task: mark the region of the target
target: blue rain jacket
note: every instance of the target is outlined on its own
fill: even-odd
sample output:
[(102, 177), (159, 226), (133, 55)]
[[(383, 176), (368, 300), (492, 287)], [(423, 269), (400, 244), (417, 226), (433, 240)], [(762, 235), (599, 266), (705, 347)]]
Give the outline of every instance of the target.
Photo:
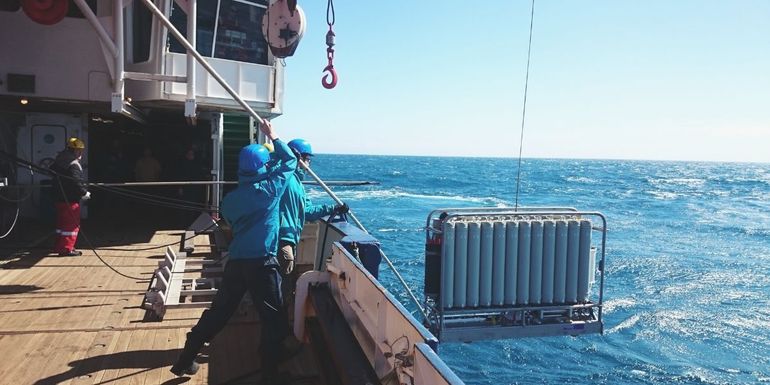
[(334, 205), (313, 205), (311, 201), (307, 196), (302, 181), (304, 178), (304, 172), (300, 169), (299, 169), (288, 179), (288, 186), (281, 199), (280, 204), (280, 240), (289, 242), (294, 245), (298, 244), (305, 221), (314, 221), (332, 213), (334, 209)]
[(280, 199), (286, 189), (289, 179), (294, 179), (293, 174), (297, 165), (297, 160), (287, 145), (281, 139), (273, 142), (275, 146), (276, 162), (269, 170), (251, 176), (239, 175), (239, 185), (235, 190), (227, 194), (223, 200), (221, 207), (222, 216), (231, 224), (233, 232), (233, 239), (229, 246), (229, 259), (263, 259), (276, 256), (278, 247), (279, 223), (279, 205)]

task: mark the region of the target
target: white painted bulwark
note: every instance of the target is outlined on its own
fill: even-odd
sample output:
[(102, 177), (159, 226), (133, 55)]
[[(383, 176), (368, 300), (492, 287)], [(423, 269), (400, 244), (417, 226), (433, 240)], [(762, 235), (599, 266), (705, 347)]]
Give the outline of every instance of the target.
[[(215, 58), (206, 58), (206, 60), (227, 82), (245, 100), (256, 107), (273, 106), (276, 101), (276, 78), (278, 74), (274, 66), (263, 65)], [(211, 75), (196, 63), (196, 86), (195, 93), (202, 105), (227, 107), (235, 106), (235, 103), (226, 91), (216, 81)], [(179, 76), (186, 76), (186, 55), (169, 52), (165, 54), (165, 65), (164, 75)], [(183, 83), (165, 82), (163, 89), (163, 99), (184, 101), (186, 95), (186, 85)]]
[[(334, 243), (331, 261), (327, 264), (328, 280), (336, 301), (360, 345), (379, 377), (383, 378), (395, 369), (402, 383), (411, 383), (417, 385), (463, 384), (461, 380), (455, 376), (429, 347), (427, 343), (437, 343), (435, 337), (416, 320), (366, 269), (339, 244)], [(410, 367), (401, 357), (407, 357), (414, 362), (414, 367)]]

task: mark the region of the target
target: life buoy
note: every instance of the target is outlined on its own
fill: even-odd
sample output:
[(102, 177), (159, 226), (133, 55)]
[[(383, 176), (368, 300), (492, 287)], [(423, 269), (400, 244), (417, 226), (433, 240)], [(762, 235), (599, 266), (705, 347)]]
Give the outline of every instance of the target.
[(69, 6), (69, 0), (22, 0), (22, 8), (25, 14), (32, 20), (40, 24), (47, 25), (53, 25), (61, 21), (67, 14)]
[(273, 55), (278, 58), (285, 58), (293, 55), (306, 29), (306, 19), (303, 11), (296, 1), (276, 0), (267, 9), (262, 19), (262, 33)]

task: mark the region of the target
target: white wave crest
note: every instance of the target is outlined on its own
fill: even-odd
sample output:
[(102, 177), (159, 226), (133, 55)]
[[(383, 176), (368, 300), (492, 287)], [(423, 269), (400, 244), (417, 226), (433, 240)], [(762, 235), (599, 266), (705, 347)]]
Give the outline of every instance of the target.
[(609, 300), (605, 302), (603, 308), (606, 313), (610, 313), (619, 308), (629, 308), (634, 307), (637, 303), (635, 299), (631, 298), (621, 298)]
[(657, 186), (662, 185), (673, 185), (693, 187), (701, 187), (706, 183), (706, 179), (696, 178), (651, 178), (647, 181), (652, 184)]
[(620, 323), (611, 329), (607, 330), (607, 334), (611, 334), (630, 328), (634, 326), (638, 323), (640, 319), (640, 315), (634, 315), (624, 320)]
[(591, 178), (585, 177), (573, 177), (571, 176), (566, 178), (567, 181), (570, 182), (580, 183), (591, 184), (597, 183), (597, 180)]
[(679, 194), (671, 192), (665, 191), (647, 191), (645, 192), (653, 196), (654, 198), (662, 200), (671, 200), (676, 199), (679, 195)]
[[(435, 201), (442, 201), (461, 202), (476, 203), (488, 205), (495, 205), (499, 207), (505, 207), (510, 204), (505, 200), (494, 197), (477, 197), (457, 195), (439, 195), (412, 193), (406, 192), (396, 189), (388, 189), (384, 190), (341, 190), (334, 193), (342, 199), (395, 199), (404, 198)], [(324, 191), (313, 189), (308, 191), (308, 196), (312, 199), (326, 197), (327, 195)]]

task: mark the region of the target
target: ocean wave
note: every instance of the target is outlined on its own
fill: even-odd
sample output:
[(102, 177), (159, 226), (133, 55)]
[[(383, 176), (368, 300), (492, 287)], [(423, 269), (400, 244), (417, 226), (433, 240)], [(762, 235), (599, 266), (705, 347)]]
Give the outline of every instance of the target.
[(661, 200), (673, 200), (680, 196), (680, 194), (668, 191), (658, 191), (649, 190), (644, 192), (650, 195), (651, 195), (655, 198)]
[(610, 328), (606, 333), (611, 334), (630, 328), (638, 324), (640, 317), (639, 315), (634, 315), (624, 320), (620, 323), (614, 327)]
[[(487, 205), (494, 205), (500, 207), (506, 207), (511, 204), (506, 200), (494, 197), (479, 197), (460, 195), (440, 195), (413, 193), (407, 192), (397, 189), (387, 189), (383, 190), (341, 190), (334, 193), (342, 199), (366, 200), (367, 199), (399, 199), (404, 198), (424, 200), (439, 201), (465, 202), (482, 204)], [(329, 196), (323, 191), (314, 189), (307, 192), (309, 197), (314, 199)]]
[(676, 177), (672, 178), (655, 178), (647, 177), (647, 182), (651, 184), (656, 186), (669, 185), (679, 186), (696, 187), (701, 187), (705, 185), (706, 181), (705, 179), (699, 178)]
[(411, 228), (413, 229), (407, 228), (382, 228), (375, 230), (378, 232), (384, 233), (397, 232), (419, 232), (425, 230), (422, 228)]
[(589, 184), (597, 183), (598, 181), (594, 179), (586, 177), (580, 176), (581, 177), (577, 177), (569, 176), (571, 177), (566, 177), (566, 181), (571, 182)]
[(732, 385), (733, 383), (727, 380), (723, 380), (718, 377), (718, 374), (714, 373), (710, 370), (700, 367), (696, 367), (688, 370), (684, 374), (680, 380), (683, 382), (688, 382), (693, 380), (699, 383), (713, 385)]
[(604, 302), (603, 308), (605, 313), (610, 313), (616, 310), (616, 309), (620, 309), (631, 308), (637, 305), (637, 301), (632, 298), (620, 298), (618, 299), (611, 299)]

